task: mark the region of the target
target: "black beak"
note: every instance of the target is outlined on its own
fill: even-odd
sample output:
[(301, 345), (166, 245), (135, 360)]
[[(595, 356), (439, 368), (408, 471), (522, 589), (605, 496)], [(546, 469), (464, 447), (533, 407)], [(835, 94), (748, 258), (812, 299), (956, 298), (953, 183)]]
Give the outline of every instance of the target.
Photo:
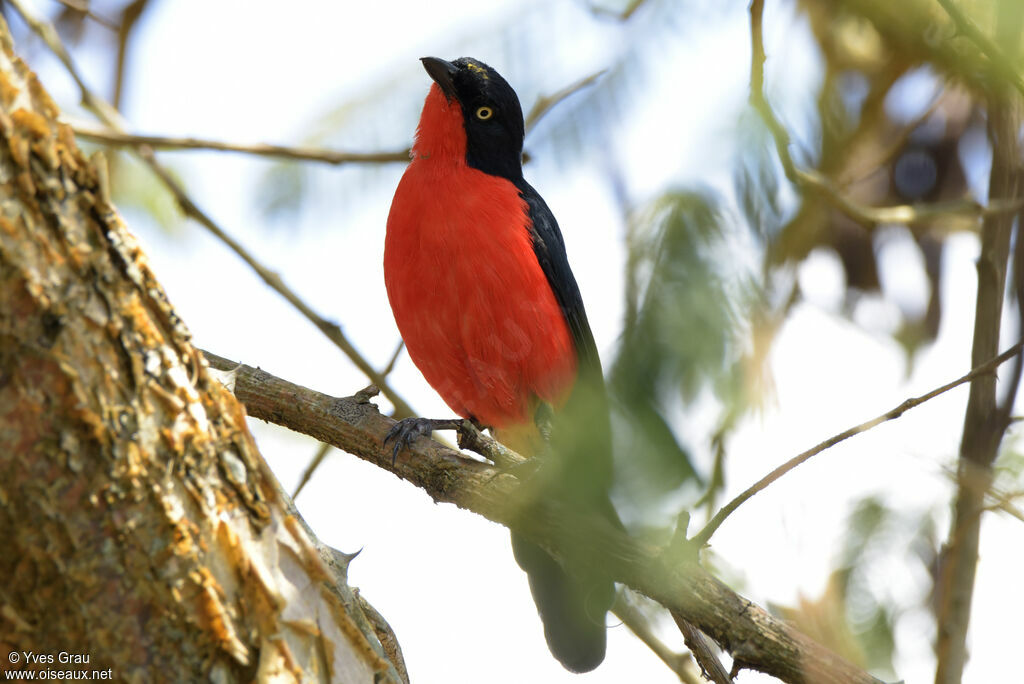
[(453, 78), (458, 69), (455, 65), (447, 61), (434, 57), (425, 57), (420, 59), (430, 77), (437, 83), (449, 102), (457, 99)]

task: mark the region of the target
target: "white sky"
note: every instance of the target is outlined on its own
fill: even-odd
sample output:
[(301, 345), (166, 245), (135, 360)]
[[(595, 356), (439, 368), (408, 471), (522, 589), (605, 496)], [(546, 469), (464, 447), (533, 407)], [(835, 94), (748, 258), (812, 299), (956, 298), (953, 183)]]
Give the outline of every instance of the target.
[[(397, 149), (409, 143), (428, 82), (418, 57), (473, 55), (503, 71), (529, 108), (533, 98), (602, 67), (631, 29), (591, 17), (582, 1), (552, 2), (549, 53), (534, 61), (551, 67), (532, 72), (499, 61), (511, 48), (495, 39), (499, 17), (517, 17), (527, 3), (398, 2), (219, 2), (182, 0), (158, 3), (135, 38), (126, 115), (136, 131), (248, 141), (298, 141), (319, 113), (368, 91), (386, 92), (393, 118), (364, 145), (360, 126), (346, 130), (345, 143), (355, 149)], [(334, 452), (296, 501), (321, 540), (345, 551), (364, 550), (351, 566), (349, 580), (390, 621), (400, 641), (414, 682), (675, 682), (675, 677), (622, 626), (609, 629), (608, 658), (595, 673), (569, 675), (549, 655), (524, 576), (513, 561), (505, 529), (447, 505), (435, 505), (423, 492), (353, 457)], [(843, 282), (835, 257), (816, 253), (798, 273), (809, 303), (799, 305), (778, 336), (771, 359), (777, 395), (761, 414), (748, 418), (727, 445), (729, 497), (781, 462), (835, 433), (960, 375), (968, 369), (977, 240), (954, 237), (946, 256), (944, 328), (907, 379), (901, 350), (889, 339), (853, 326), (837, 315)], [(789, 604), (820, 594), (831, 571), (851, 502), (873, 493), (907, 514), (941, 509), (940, 535), (945, 538), (950, 484), (967, 393), (963, 387), (816, 458), (744, 505), (712, 539), (716, 555), (744, 582), (742, 593), (760, 604)], [(326, 317), (336, 319), (378, 368), (384, 365), (398, 339), (384, 291), (380, 267), (386, 214), (402, 166), (383, 167), (375, 184), (345, 189), (355, 174), (331, 170), (317, 182), (336, 185), (347, 202), (321, 202), (298, 215), (293, 224), (267, 228), (252, 196), (268, 164), (240, 156), (188, 152), (167, 156), (198, 202)], [(746, 98), (749, 43), (745, 2), (726, 7), (701, 2), (700, 25), (677, 27), (679, 38), (662, 56), (632, 100), (614, 141), (586, 141), (612, 147), (637, 202), (671, 183), (709, 185), (727, 194), (736, 120)], [(192, 223), (170, 236), (139, 211), (124, 210), (129, 223), (147, 248), (156, 273), (200, 346), (330, 394), (347, 395), (368, 384), (340, 353), (222, 246)], [(624, 250), (619, 211), (597, 169), (537, 159), (526, 173), (558, 216), (603, 356), (609, 360), (621, 327)], [(1022, 528), (1019, 521), (992, 514), (985, 519), (966, 682), (1005, 681), (1006, 655), (1020, 646), (1020, 628), (1006, 629), (1024, 609)], [(785, 115), (818, 77), (805, 29), (768, 3), (769, 78)], [(898, 675), (910, 683), (933, 678), (932, 626), (926, 613), (913, 612), (898, 623)], [(259, 445), (286, 488), (291, 489), (316, 447), (312, 441), (260, 423), (252, 425)], [(930, 582), (911, 554), (890, 558), (874, 581), (907, 603), (922, 597)], [(448, 412), (404, 355), (391, 381), (422, 415), (445, 416)], [(883, 279), (911, 302), (923, 287), (893, 257), (882, 260)], [(66, 106), (78, 100), (58, 71), (38, 63), (44, 82)], [(83, 57), (96, 85), (107, 83), (105, 65)], [(867, 318), (885, 323), (887, 303), (875, 303)], [(661, 631), (670, 645), (683, 646), (673, 626)], [(738, 682), (774, 681), (747, 671)]]

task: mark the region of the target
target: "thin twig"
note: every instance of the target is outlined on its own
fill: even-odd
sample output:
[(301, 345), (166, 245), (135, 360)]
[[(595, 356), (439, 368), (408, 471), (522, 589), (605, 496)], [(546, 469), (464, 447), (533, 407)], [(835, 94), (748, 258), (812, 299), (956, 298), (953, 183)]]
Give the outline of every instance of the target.
[(597, 4), (591, 4), (589, 8), (591, 12), (597, 15), (609, 16), (620, 21), (628, 21), (633, 15), (647, 0), (630, 0), (627, 6), (620, 11), (615, 11)]
[(72, 129), (78, 137), (114, 146), (138, 147), (144, 144), (155, 149), (206, 150), (236, 152), (259, 156), (326, 163), (332, 165), (339, 165), (351, 163), (381, 163), (408, 162), (410, 150), (372, 153), (356, 153), (301, 146), (287, 146), (261, 143), (245, 144), (190, 137), (177, 137), (134, 134), (75, 125)]
[(123, 98), (125, 82), (125, 74), (129, 53), (129, 42), (143, 15), (150, 6), (150, 0), (131, 0), (121, 7), (117, 31), (117, 42), (116, 59), (114, 71), (114, 86), (111, 104), (116, 109), (120, 109)]
[(904, 125), (901, 129), (898, 136), (870, 163), (860, 165), (862, 169), (850, 171), (844, 174), (845, 178), (838, 183), (839, 187), (845, 188), (858, 183), (878, 173), (892, 161), (906, 146), (914, 132), (926, 122), (937, 110), (943, 101), (943, 93), (939, 93), (933, 100), (929, 106), (916, 117)]
[[(157, 160), (151, 147), (143, 145), (134, 149), (171, 192), (184, 212), (209, 230), (249, 265), (265, 283), (281, 295), (310, 321), (348, 357), (381, 391), (395, 407), (394, 417), (406, 417), (414, 415), (412, 409), (387, 383), (384, 377), (369, 364), (347, 338), (338, 325), (325, 319), (311, 309), (296, 293), (286, 286), (280, 276), (261, 263), (196, 205), (175, 179)], [(59, 59), (78, 87), (86, 106), (94, 112), (106, 126), (122, 132), (126, 127), (120, 113), (88, 87), (52, 25), (38, 18), (26, 9), (22, 0), (9, 0), (11, 4), (30, 27)]]
[(796, 175), (796, 167), (789, 152), (790, 138), (788, 132), (775, 115), (765, 95), (764, 80), (764, 65), (767, 57), (764, 48), (762, 27), (764, 0), (752, 0), (749, 8), (751, 31), (751, 66), (750, 71), (749, 102), (759, 114), (770, 130), (783, 169), (790, 181), (799, 186), (800, 182)]
[(1024, 208), (1024, 199), (1004, 200), (991, 200), (984, 206), (972, 199), (965, 199), (923, 204), (894, 205), (885, 207), (875, 207), (865, 206), (852, 200), (838, 189), (831, 181), (816, 171), (794, 168), (793, 173), (799, 189), (812, 191), (826, 198), (837, 208), (851, 218), (863, 224), (874, 225), (885, 223), (902, 224), (911, 224), (931, 221), (935, 219), (953, 216), (961, 216), (969, 218), (985, 218), (998, 215), (1015, 213)]
[(328, 444), (322, 442), (308, 465), (303, 472), (291, 496), (293, 500), (295, 499), (309, 481), (315, 471), (323, 461), (332, 447)]
[(405, 345), (404, 340), (400, 340), (388, 363), (381, 372), (382, 377), (387, 377), (392, 372)]
[(698, 629), (677, 613), (673, 612), (672, 616), (684, 637), (684, 641), (700, 667), (704, 678), (717, 684), (733, 684), (733, 676), (726, 670), (719, 660), (710, 642)]
[(55, 0), (60, 4), (93, 20), (104, 27), (116, 32), (118, 28), (117, 24), (113, 21), (95, 13), (90, 7), (88, 2), (80, 0)]
[(832, 437), (805, 451), (776, 468), (732, 500), (718, 512), (691, 541), (699, 547), (707, 543), (711, 537), (729, 515), (745, 502), (787, 473), (814, 456), (851, 437), (871, 429), (883, 423), (900, 417), (907, 411), (920, 405), (952, 389), (991, 372), (1000, 365), (1020, 353), (1024, 346), (1024, 340), (1014, 345), (993, 359), (976, 367), (963, 376), (957, 379), (918, 397), (909, 398), (896, 407), (877, 417), (862, 423)]
[[(410, 149), (395, 151), (368, 153), (357, 153), (302, 146), (290, 146), (262, 143), (246, 144), (190, 137), (179, 137), (128, 133), (121, 130), (101, 129), (75, 124), (73, 131), (80, 138), (115, 146), (137, 147), (146, 146), (156, 149), (195, 150), (210, 150), (242, 153), (259, 156), (325, 163), (332, 165), (356, 163), (385, 163), (408, 162), (410, 158)], [(577, 81), (550, 95), (539, 97), (527, 116), (525, 121), (526, 131), (531, 130), (542, 117), (563, 100), (592, 83), (605, 72), (600, 71)]]
[(641, 612), (626, 595), (627, 589), (621, 589), (616, 595), (611, 611), (617, 617), (668, 666), (679, 679), (686, 684), (700, 684), (700, 677), (695, 671), (691, 657), (685, 653), (677, 653), (670, 648), (655, 635), (648, 621)]
[(550, 95), (539, 97), (525, 118), (525, 130), (529, 133), (541, 118), (549, 112), (552, 108), (571, 95), (591, 84), (604, 74), (606, 70), (601, 70), (583, 78), (561, 89)]
[(21, 0), (10, 0), (9, 4), (13, 6), (32, 31), (37, 34), (60, 61), (76, 84), (82, 97), (84, 104), (109, 126), (120, 129), (124, 127), (124, 120), (120, 113), (102, 98), (93, 92), (84, 81), (81, 75), (52, 24), (38, 18), (25, 7)]
[(1002, 511), (1024, 522), (1024, 512), (1013, 503), (1014, 499), (1024, 497), (1024, 492), (1008, 493), (998, 491), (991, 487), (986, 493), (989, 498), (993, 499), (993, 503), (987, 506), (985, 510)]
[(1011, 83), (1020, 93), (1024, 95), (1024, 81), (1012, 62), (992, 39), (982, 31), (978, 27), (957, 5), (953, 0), (938, 0), (938, 2), (956, 25), (958, 30), (970, 39), (988, 59), (990, 63), (999, 75)]

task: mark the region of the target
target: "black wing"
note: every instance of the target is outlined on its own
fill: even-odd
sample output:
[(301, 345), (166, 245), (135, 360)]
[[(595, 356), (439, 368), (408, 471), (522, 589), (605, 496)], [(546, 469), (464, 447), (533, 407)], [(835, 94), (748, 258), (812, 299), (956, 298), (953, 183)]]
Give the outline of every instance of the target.
[[(552, 419), (549, 458), (555, 460), (554, 472), (547, 466), (550, 485), (545, 493), (589, 510), (595, 510), (617, 526), (622, 526), (607, 494), (612, 482), (611, 436), (609, 412), (599, 357), (578, 286), (569, 265), (562, 235), (553, 214), (538, 193), (520, 178), (516, 184), (528, 207), (534, 252), (566, 320), (576, 351), (578, 363), (577, 379), (565, 404)], [(516, 561), (529, 576), (531, 590), (544, 625), (546, 638), (553, 654), (569, 669), (575, 672), (590, 671), (603, 661), (605, 650), (604, 614), (611, 608), (615, 594), (614, 583), (597, 568), (567, 560), (564, 568), (541, 548), (512, 533), (512, 540)]]
[(590, 373), (601, 374), (600, 360), (577, 283), (569, 265), (562, 235), (553, 214), (537, 191), (524, 180), (519, 180), (516, 184), (521, 196), (527, 202), (534, 251), (566, 320), (575, 345), (581, 370)]
[[(563, 459), (565, 481), (574, 483), (578, 491), (573, 493), (583, 501), (600, 502), (599, 507), (605, 509), (612, 478), (611, 435), (608, 405), (599, 356), (578, 286), (569, 264), (562, 235), (552, 212), (534, 188), (521, 179), (515, 183), (528, 207), (534, 251), (564, 316), (576, 349), (578, 364), (577, 379), (571, 394), (552, 427), (554, 451)], [(559, 431), (557, 423), (562, 423), (564, 427)], [(565, 440), (560, 446), (560, 436)]]

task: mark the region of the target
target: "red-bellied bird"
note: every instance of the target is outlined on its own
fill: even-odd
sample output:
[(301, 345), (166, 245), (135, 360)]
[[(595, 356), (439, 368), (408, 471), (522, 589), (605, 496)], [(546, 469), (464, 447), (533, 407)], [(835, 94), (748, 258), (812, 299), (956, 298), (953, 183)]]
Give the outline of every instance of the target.
[[(470, 57), (450, 61), (429, 57), (421, 59), (433, 81), (422, 111), (409, 164), (395, 192), (387, 224), (384, 260), (385, 282), (393, 314), (411, 358), (425, 378), (456, 414), (490, 430), (503, 442), (540, 462), (532, 477), (541, 479), (540, 496), (621, 525), (608, 497), (612, 476), (609, 416), (599, 357), (558, 224), (542, 197), (525, 181), (522, 170), (524, 120), (518, 97), (505, 79), (489, 66)], [(566, 553), (560, 561), (513, 532), (512, 543), (516, 561), (527, 574), (551, 653), (569, 670), (582, 673), (598, 667), (606, 651), (605, 617), (614, 599), (614, 584), (596, 564)], [(455, 428), (456, 421), (413, 418), (398, 422), (384, 443), (394, 440), (394, 454), (431, 430)]]

